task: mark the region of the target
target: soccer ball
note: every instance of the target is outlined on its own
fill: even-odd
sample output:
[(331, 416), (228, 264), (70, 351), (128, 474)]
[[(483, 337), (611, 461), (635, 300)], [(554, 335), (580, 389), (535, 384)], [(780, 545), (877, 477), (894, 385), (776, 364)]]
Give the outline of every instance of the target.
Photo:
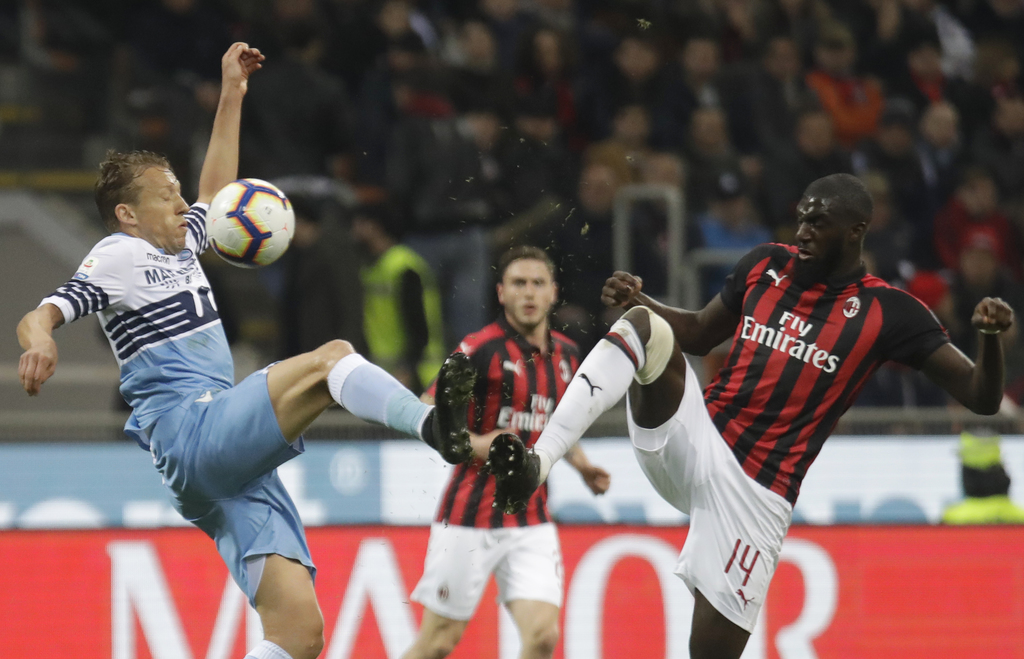
[(294, 234), (295, 219), (291, 204), (283, 192), (268, 182), (257, 179), (240, 179), (230, 183), (218, 192), (213, 199), (207, 214), (207, 228), (211, 247), (221, 258), (238, 267), (254, 268), (270, 264), (285, 252)]

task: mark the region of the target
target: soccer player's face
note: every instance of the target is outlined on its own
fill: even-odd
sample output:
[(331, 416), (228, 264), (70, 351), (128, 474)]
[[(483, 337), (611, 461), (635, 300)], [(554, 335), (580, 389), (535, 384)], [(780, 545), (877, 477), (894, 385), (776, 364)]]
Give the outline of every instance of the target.
[(512, 325), (521, 331), (531, 331), (546, 319), (557, 297), (557, 287), (546, 263), (536, 259), (521, 259), (513, 262), (507, 267), (502, 280), (498, 285), (498, 298), (505, 310), (506, 316)]
[(829, 200), (814, 196), (804, 196), (797, 207), (798, 229), (796, 235), (796, 244), (798, 248), (796, 271), (811, 280), (820, 281), (826, 278), (835, 267), (839, 266), (842, 260), (844, 240), (848, 229), (847, 224), (831, 213)]
[(184, 216), (189, 207), (180, 194), (180, 184), (171, 171), (151, 166), (137, 178), (135, 183), (139, 190), (137, 203), (128, 205), (131, 209), (134, 221), (135, 234), (156, 247), (161, 248), (168, 254), (176, 254), (184, 250), (187, 231), (187, 224)]

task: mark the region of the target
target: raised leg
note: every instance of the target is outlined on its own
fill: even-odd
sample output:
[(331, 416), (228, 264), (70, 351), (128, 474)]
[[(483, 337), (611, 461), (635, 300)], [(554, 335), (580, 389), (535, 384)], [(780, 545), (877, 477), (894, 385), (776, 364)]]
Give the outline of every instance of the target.
[(691, 659), (739, 659), (742, 654), (750, 635), (749, 633), (729, 620), (712, 606), (698, 589), (695, 593), (695, 601), (689, 649)]

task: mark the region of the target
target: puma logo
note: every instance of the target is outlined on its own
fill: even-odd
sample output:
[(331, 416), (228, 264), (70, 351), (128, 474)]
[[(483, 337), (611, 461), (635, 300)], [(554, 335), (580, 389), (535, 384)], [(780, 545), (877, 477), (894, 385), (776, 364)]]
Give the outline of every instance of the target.
[(585, 380), (587, 384), (590, 388), (590, 395), (593, 396), (595, 390), (603, 390), (603, 388), (599, 386), (592, 383), (586, 373), (581, 373), (580, 375), (581, 379)]
[(739, 596), (743, 602), (743, 607), (745, 611), (748, 604), (753, 602), (753, 598), (746, 598), (742, 590), (740, 589), (736, 591)]
[(519, 361), (513, 362), (509, 360), (504, 360), (503, 365), (503, 369), (512, 372), (516, 375), (522, 375), (522, 369), (523, 367), (522, 362)]
[(782, 281), (789, 276), (786, 275), (779, 276), (777, 272), (773, 269), (769, 269), (765, 271), (774, 281), (774, 286), (779, 286)]

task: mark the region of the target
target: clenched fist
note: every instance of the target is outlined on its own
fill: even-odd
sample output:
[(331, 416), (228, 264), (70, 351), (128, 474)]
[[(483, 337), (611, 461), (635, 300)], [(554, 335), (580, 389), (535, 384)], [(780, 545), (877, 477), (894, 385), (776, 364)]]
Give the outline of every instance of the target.
[(634, 299), (640, 292), (642, 288), (642, 279), (626, 272), (616, 271), (606, 282), (602, 290), (601, 299), (602, 303), (609, 307), (627, 307), (631, 305)]
[(971, 321), (973, 326), (982, 332), (992, 334), (1008, 330), (1013, 325), (1014, 315), (1012, 308), (1000, 298), (992, 298), (986, 297), (976, 306)]

